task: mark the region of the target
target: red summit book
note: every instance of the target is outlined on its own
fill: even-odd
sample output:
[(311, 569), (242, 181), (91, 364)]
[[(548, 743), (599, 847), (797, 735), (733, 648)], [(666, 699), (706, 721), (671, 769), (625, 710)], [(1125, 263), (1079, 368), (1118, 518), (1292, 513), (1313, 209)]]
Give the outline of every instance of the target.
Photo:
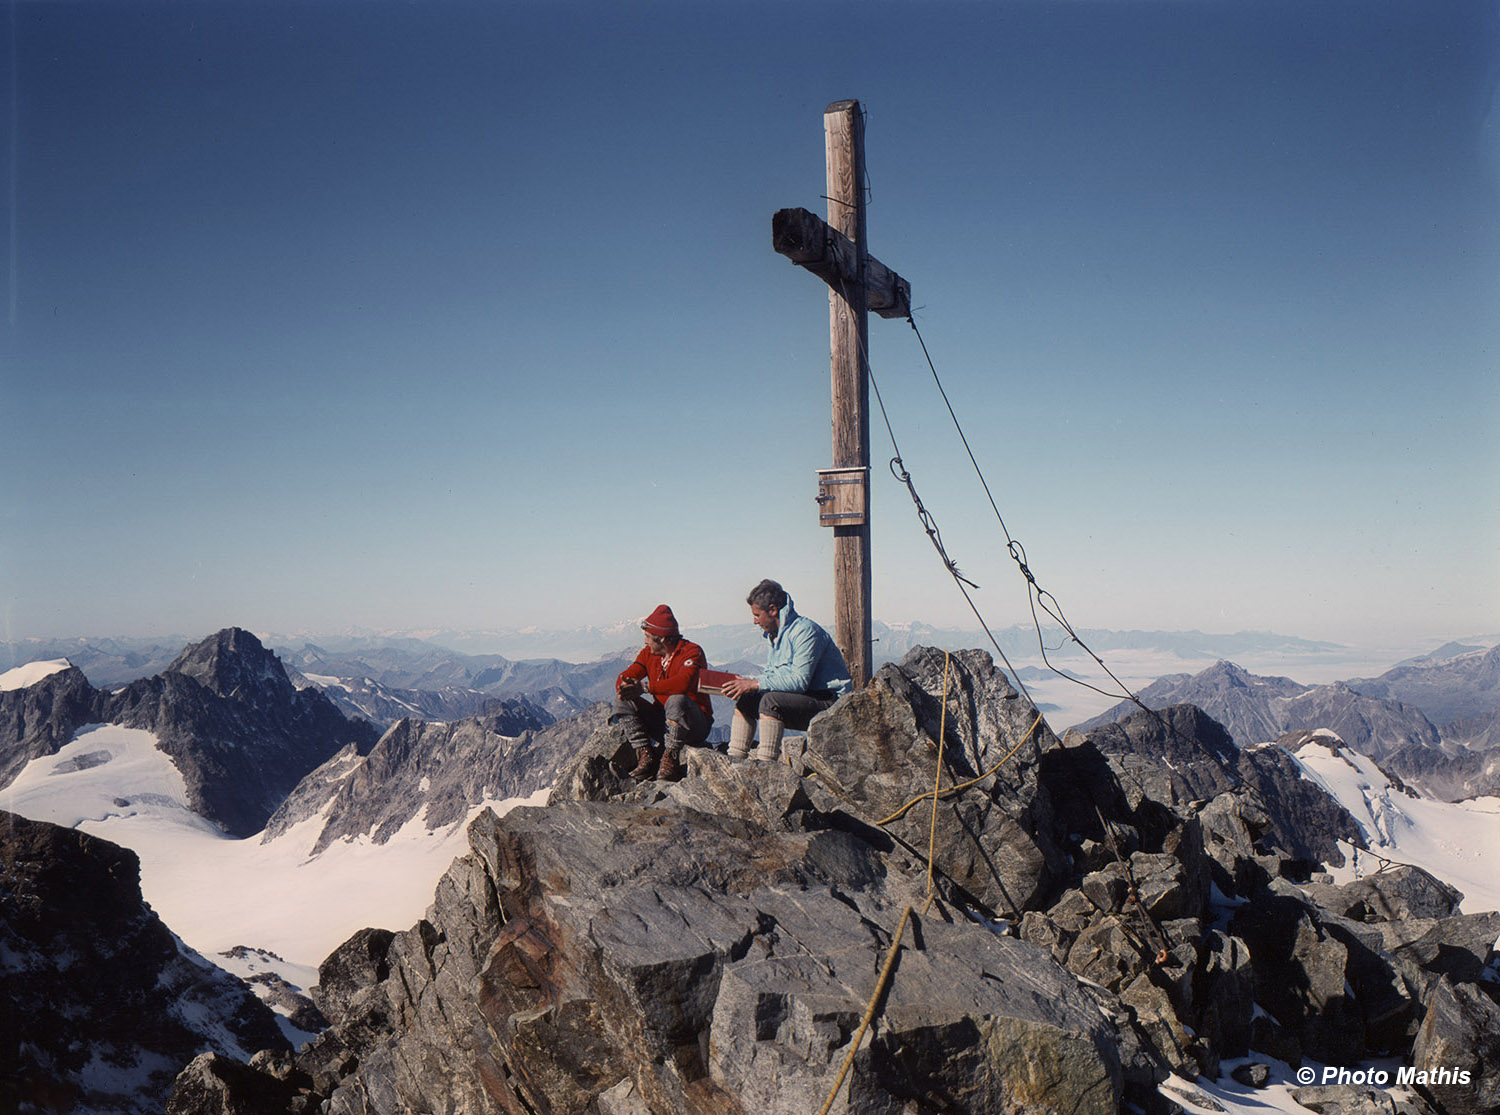
[(708, 669), (700, 670), (698, 681), (699, 689), (703, 691), (722, 695), (722, 689), (725, 684), (739, 675), (727, 672)]

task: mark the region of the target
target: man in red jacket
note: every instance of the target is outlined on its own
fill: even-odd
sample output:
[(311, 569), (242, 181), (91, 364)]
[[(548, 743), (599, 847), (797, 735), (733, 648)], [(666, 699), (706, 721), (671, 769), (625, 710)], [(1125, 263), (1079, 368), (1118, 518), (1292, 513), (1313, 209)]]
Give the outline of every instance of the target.
[[(682, 776), (681, 747), (701, 745), (711, 729), (713, 716), (709, 696), (699, 690), (699, 674), (706, 665), (702, 648), (682, 638), (671, 608), (662, 603), (642, 623), (646, 643), (634, 661), (616, 678), (617, 699), (611, 721), (622, 724), (639, 761), (629, 776), (640, 782), (655, 776), (661, 780), (675, 780)], [(659, 753), (653, 741), (664, 744)], [(654, 701), (645, 699), (648, 692)]]

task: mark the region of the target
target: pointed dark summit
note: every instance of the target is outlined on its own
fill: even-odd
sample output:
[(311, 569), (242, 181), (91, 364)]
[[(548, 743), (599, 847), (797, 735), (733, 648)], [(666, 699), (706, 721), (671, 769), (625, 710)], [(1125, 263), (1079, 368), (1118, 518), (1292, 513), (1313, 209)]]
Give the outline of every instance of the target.
[(167, 673), (176, 673), (192, 678), (217, 695), (225, 698), (246, 700), (255, 692), (268, 691), (284, 699), (294, 690), (279, 659), (262, 644), (253, 633), (231, 626), (182, 651), (167, 669)]
[(103, 699), (103, 720), (153, 732), (184, 778), (191, 807), (235, 836), (248, 836), (260, 830), (301, 778), (350, 743), (361, 753), (373, 745), (377, 733), (365, 722), (351, 722), (315, 689), (297, 690), (278, 658), (251, 633), (231, 626), (184, 650), (162, 675), (141, 680)]

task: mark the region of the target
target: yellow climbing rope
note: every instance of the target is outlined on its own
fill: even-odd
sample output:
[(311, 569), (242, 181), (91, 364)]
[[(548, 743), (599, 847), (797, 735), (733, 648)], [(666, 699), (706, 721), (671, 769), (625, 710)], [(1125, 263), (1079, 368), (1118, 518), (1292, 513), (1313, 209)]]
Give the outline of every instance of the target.
[[(876, 985), (834, 1084), (818, 1115), (827, 1115), (841, 1089), (891, 976), (906, 928), (914, 912), (912, 906), (906, 905), (890, 946)], [(925, 916), (937, 897), (933, 881), (936, 839), (937, 804), (941, 795), (942, 758), (946, 731), (946, 711), (948, 703), (951, 654), (945, 651), (944, 679), (936, 774), (934, 790), (911, 800), (890, 816), (875, 823), (882, 826), (902, 817), (911, 807), (930, 797), (933, 802), (932, 817), (930, 827), (926, 899), (919, 915)], [(1033, 734), (1044, 718), (1039, 712), (1037, 719), (1012, 749), (997, 763), (978, 777), (950, 788), (948, 793), (955, 793), (975, 784), (997, 771)]]
[(950, 653), (945, 649), (945, 658), (942, 705), (940, 715), (940, 727), (934, 789), (932, 793), (933, 804), (931, 818), (927, 878), (927, 892), (929, 903), (934, 890), (933, 881), (933, 864), (935, 857), (935, 848), (937, 809), (941, 784), (943, 751), (946, 734), (946, 712), (949, 689)]
[[(1039, 713), (1037, 718), (1015, 746), (995, 764), (975, 778), (952, 786), (945, 792), (951, 795), (974, 785), (993, 774), (1021, 748), (1042, 722), (1043, 716)], [(909, 809), (930, 797), (936, 797), (937, 790), (930, 793), (925, 793), (909, 801), (889, 816), (876, 822), (876, 826), (884, 826), (902, 817)]]
[[(906, 905), (897, 930), (889, 949), (875, 988), (836, 1080), (818, 1115), (828, 1115), (849, 1071), (865, 1033), (873, 1019), (878, 1004), (892, 973), (906, 927), (913, 913), (912, 906)], [(925, 916), (936, 895), (930, 893), (921, 912)]]

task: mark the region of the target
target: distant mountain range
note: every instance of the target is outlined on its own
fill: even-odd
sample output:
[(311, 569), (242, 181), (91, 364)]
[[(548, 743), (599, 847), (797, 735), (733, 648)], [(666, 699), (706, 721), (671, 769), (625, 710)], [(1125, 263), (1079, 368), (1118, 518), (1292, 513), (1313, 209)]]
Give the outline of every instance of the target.
[[(453, 824), (477, 803), (528, 795), (548, 785), (587, 735), (602, 722), (603, 707), (575, 694), (608, 690), (627, 659), (576, 665), (551, 660), (518, 664), (496, 656), (470, 657), (419, 644), (369, 648), (359, 657), (338, 656), (306, 643), (293, 659), (312, 671), (340, 670), (365, 675), (356, 686), (320, 673), (302, 675), (243, 629), (228, 628), (180, 651), (162, 672), (110, 692), (93, 688), (78, 668), (62, 659), (0, 673), (0, 790), (9, 785), (28, 764), (61, 751), (87, 725), (112, 725), (149, 732), (183, 778), (188, 808), (234, 837), (263, 834), (269, 841), (310, 818), (320, 822), (314, 856), (335, 839), (367, 836), (379, 844), (416, 817), (430, 830)], [(103, 752), (67, 761), (63, 774), (111, 761)], [(558, 718), (534, 698), (561, 708), (568, 715)], [(369, 675), (414, 687), (390, 689)], [(440, 709), (442, 717), (421, 716), (424, 709)], [(383, 715), (366, 716), (366, 703)]]
[[(517, 692), (503, 673), (506, 667), (541, 662), (589, 663), (635, 655), (641, 645), (639, 622), (635, 620), (565, 629), (522, 628), (475, 631), (446, 630), (296, 634), (258, 633), (263, 643), (299, 672), (345, 678), (367, 676), (395, 689), (436, 690), (448, 685), (487, 690), (497, 681), (505, 691), (490, 694), (509, 697)], [(66, 658), (99, 687), (115, 686), (164, 671), (183, 646), (202, 637), (163, 636), (159, 637), (88, 637), (0, 642), (0, 672), (34, 660)], [(1086, 629), (1078, 634), (1095, 653), (1147, 651), (1194, 661), (1282, 656), (1292, 659), (1338, 652), (1341, 645), (1266, 632), (1209, 633), (1188, 631)], [(876, 662), (899, 661), (915, 645), (994, 648), (983, 630), (916, 623), (892, 624), (877, 621), (872, 625)], [(716, 668), (764, 662), (765, 644), (760, 632), (749, 623), (687, 626), (683, 634), (700, 644)], [(1035, 663), (1042, 642), (1051, 658), (1060, 661), (1081, 658), (1085, 652), (1060, 629), (1044, 629), (1041, 638), (1031, 626), (1015, 625), (995, 630), (996, 639), (1007, 656)], [(491, 668), (502, 671), (476, 685), (473, 677)], [(534, 678), (520, 683), (534, 687)]]
[[(249, 633), (231, 628), (176, 652), (161, 671), (111, 690), (96, 689), (80, 669), (63, 661), (42, 684), (0, 694), (0, 786), (32, 759), (59, 749), (85, 723), (110, 723), (150, 730), (183, 770), (197, 810), (234, 835), (257, 833), (276, 812), (282, 826), (322, 810), (337, 796), (334, 781), (391, 777), (395, 751), (447, 753), (467, 774), (459, 798), (472, 805), (478, 792), (528, 793), (540, 784), (493, 768), (492, 756), (514, 749), (506, 741), (535, 736), (612, 694), (613, 680), (635, 650), (578, 664), (555, 658), (515, 660), (496, 653), (465, 654), (423, 639), (349, 635), (274, 652)], [(1258, 676), (1226, 659), (1198, 673), (1167, 675), (1139, 692), (1148, 707), (1195, 704), (1219, 721), (1242, 748), (1324, 728), (1435, 796), (1452, 800), (1500, 790), (1496, 769), (1500, 731), (1500, 650), (1459, 643), (1403, 662), (1380, 676), (1311, 687), (1282, 676)], [(1113, 643), (1201, 650), (1212, 639), (1259, 649), (1278, 644), (1312, 652), (1328, 646), (1272, 635), (1111, 632)], [(68, 648), (109, 676), (166, 656), (157, 644), (69, 643)], [(751, 672), (760, 649), (738, 629), (708, 628), (691, 633), (721, 648), (715, 659), (740, 651), (734, 666)], [(382, 831), (415, 815), (415, 805), (357, 825), (341, 808), (325, 823), (329, 836)], [(919, 625), (881, 627), (887, 652), (903, 641), (942, 642), (967, 635)], [(1080, 728), (1118, 721), (1137, 707), (1123, 702)], [(333, 766), (312, 779), (315, 803), (298, 783), (326, 762)], [(587, 629), (600, 638), (622, 638), (630, 629)], [(389, 736), (404, 721), (403, 735)]]
[(1418, 707), (1437, 724), (1447, 726), (1462, 721), (1492, 718), (1500, 704), (1500, 647), (1488, 648), (1449, 644), (1436, 653), (1401, 663), (1376, 678), (1356, 678), (1349, 681), (1349, 686), (1363, 695), (1387, 699)]
[[(1376, 678), (1361, 678), (1319, 686), (1305, 686), (1285, 677), (1257, 676), (1226, 660), (1196, 674), (1169, 675), (1142, 689), (1137, 696), (1153, 709), (1186, 702), (1202, 708), (1226, 727), (1239, 746), (1246, 747), (1320, 729), (1334, 731), (1348, 746), (1380, 762), (1384, 768), (1436, 797), (1450, 801), (1500, 792), (1500, 645), (1489, 649), (1448, 645), (1442, 652), (1407, 661)], [(1139, 711), (1132, 702), (1123, 702), (1079, 726), (1084, 729), (1116, 721)]]
[[(637, 652), (641, 639), (638, 619), (606, 625), (591, 625), (565, 629), (523, 628), (480, 630), (431, 630), (385, 634), (364, 632), (333, 637), (318, 636), (317, 643), (341, 652), (357, 651), (363, 647), (415, 642), (475, 656), (501, 655), (516, 659), (553, 658), (579, 662)], [(1097, 653), (1144, 649), (1194, 660), (1284, 654), (1293, 657), (1337, 651), (1340, 645), (1265, 632), (1209, 633), (1190, 631), (1080, 629), (1080, 638)], [(919, 622), (893, 624), (876, 620), (872, 625), (876, 663), (899, 661), (914, 646), (993, 649), (988, 637), (979, 628), (941, 627)], [(684, 625), (683, 634), (702, 646), (715, 666), (765, 660), (764, 637), (747, 619), (744, 624)], [(1004, 654), (1028, 660), (1037, 657), (1039, 641), (1047, 644), (1049, 656), (1067, 660), (1085, 653), (1058, 628), (1044, 628), (1040, 640), (1036, 628), (1020, 624), (994, 630)], [(291, 637), (267, 636), (270, 645), (290, 646), (297, 640)], [(829, 627), (832, 618), (813, 616)]]
[(104, 688), (117, 686), (164, 671), (187, 644), (198, 641), (201, 637), (171, 635), (160, 637), (84, 637), (61, 639), (29, 639), (0, 643), (0, 673), (30, 662), (66, 659), (83, 673), (93, 685)]

